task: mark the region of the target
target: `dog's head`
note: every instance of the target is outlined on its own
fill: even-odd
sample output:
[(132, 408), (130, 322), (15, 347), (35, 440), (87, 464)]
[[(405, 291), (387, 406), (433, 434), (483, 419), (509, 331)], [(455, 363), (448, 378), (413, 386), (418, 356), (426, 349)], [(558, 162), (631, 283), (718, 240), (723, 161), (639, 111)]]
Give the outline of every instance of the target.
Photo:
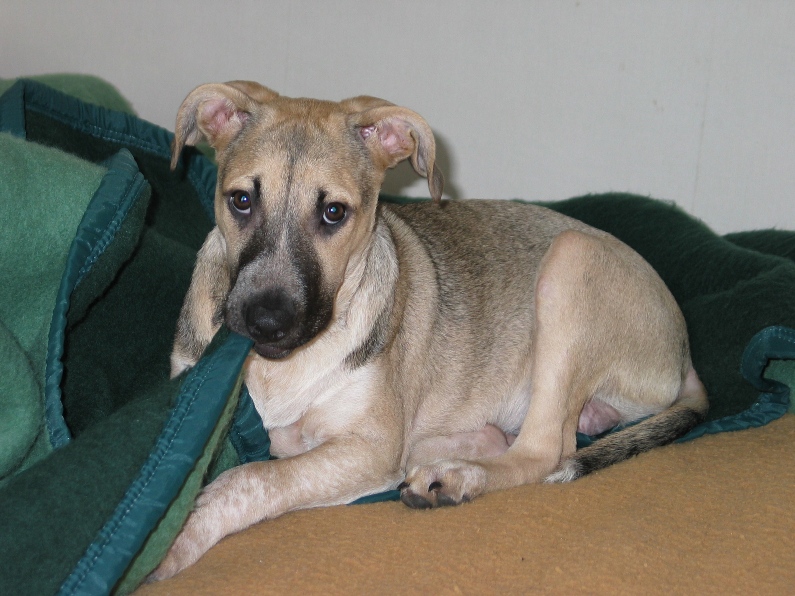
[(201, 250), (178, 328), (172, 363), (172, 374), (193, 365), (223, 319), (231, 329), (254, 340), (257, 353), (269, 359), (283, 358), (325, 330), (335, 313), (335, 299), (348, 274), (364, 257), (375, 226), (377, 198), (386, 170), (408, 158), (418, 174), (427, 177), (432, 198), (440, 201), (444, 179), (435, 164), (435, 141), (427, 122), (415, 112), (372, 97), (358, 97), (338, 102), (286, 98), (252, 81), (202, 85), (189, 94), (178, 111), (171, 167), (176, 167), (183, 146), (206, 139), (216, 152), (218, 175), (215, 203), (216, 227)]

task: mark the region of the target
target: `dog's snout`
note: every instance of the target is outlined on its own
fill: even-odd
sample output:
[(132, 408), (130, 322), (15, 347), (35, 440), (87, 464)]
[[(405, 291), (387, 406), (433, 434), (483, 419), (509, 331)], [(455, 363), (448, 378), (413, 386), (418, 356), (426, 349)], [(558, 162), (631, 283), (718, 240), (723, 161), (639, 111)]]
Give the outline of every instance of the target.
[(245, 320), (247, 329), (252, 339), (259, 343), (265, 343), (276, 342), (284, 338), (296, 324), (297, 314), (294, 302), (284, 291), (274, 290), (262, 294), (248, 304), (245, 310)]

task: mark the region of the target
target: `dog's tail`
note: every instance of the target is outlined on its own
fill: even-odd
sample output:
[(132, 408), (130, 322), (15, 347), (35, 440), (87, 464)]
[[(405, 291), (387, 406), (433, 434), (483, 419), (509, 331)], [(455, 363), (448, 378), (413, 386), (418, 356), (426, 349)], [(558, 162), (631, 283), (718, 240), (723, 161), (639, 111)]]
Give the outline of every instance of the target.
[(613, 433), (578, 451), (570, 458), (562, 462), (557, 471), (546, 478), (546, 483), (571, 481), (659, 446), (668, 444), (683, 436), (705, 419), (709, 407), (706, 391), (692, 367), (679, 395), (669, 408), (637, 424)]

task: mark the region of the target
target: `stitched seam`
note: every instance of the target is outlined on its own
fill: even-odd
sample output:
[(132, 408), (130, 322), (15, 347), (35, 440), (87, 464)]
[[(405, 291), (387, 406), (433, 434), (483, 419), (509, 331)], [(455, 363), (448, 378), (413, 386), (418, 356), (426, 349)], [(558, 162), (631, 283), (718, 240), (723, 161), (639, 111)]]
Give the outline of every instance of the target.
[[(232, 424), (230, 427), (230, 433), (234, 438), (230, 437), (231, 440), (236, 451), (238, 451), (238, 456), (241, 460), (241, 463), (249, 463), (249, 454), (242, 434), (237, 427), (236, 421), (233, 420)], [(244, 452), (241, 455), (240, 451)]]
[(135, 135), (107, 129), (93, 123), (82, 121), (72, 115), (54, 106), (37, 104), (34, 97), (25, 104), (27, 108), (45, 116), (50, 117), (62, 123), (78, 129), (93, 137), (116, 142), (124, 142), (140, 149), (145, 150), (160, 157), (168, 158), (169, 154), (156, 144), (146, 141)]
[[(112, 242), (125, 221), (130, 211), (128, 203), (129, 199), (133, 194), (133, 186), (136, 190), (140, 188), (143, 177), (137, 174), (126, 186), (123, 193), (123, 200), (119, 202), (113, 216), (111, 224), (107, 227), (79, 270), (76, 282), (74, 287), (77, 288), (92, 267)], [(123, 213), (123, 217), (119, 217), (119, 213)]]
[(186, 417), (198, 398), (198, 393), (203, 386), (208, 376), (216, 365), (214, 361), (203, 373), (187, 405), (185, 412), (181, 418), (168, 443), (159, 456), (155, 454), (156, 461), (150, 472), (141, 486), (136, 492), (128, 506), (119, 514), (114, 523), (103, 540), (97, 546), (94, 554), (86, 564), (75, 585), (71, 592), (73, 594), (84, 581), (108, 545), (140, 498), (142, 494), (149, 485), (165, 459), (185, 422)]
[[(126, 220), (129, 213), (128, 203), (131, 197), (135, 196), (132, 191), (134, 186), (136, 190), (141, 188), (144, 181), (143, 177), (138, 173), (129, 178), (120, 202), (116, 204), (116, 208), (114, 212), (112, 225), (107, 227), (82, 264), (68, 291), (68, 300), (71, 301), (71, 295), (84, 279), (91, 267), (99, 258), (115, 237), (122, 224)], [(53, 446), (57, 443), (55, 429), (51, 426), (49, 412), (51, 408), (48, 401), (45, 406), (47, 410), (47, 422), (46, 426), (50, 442)], [(53, 356), (53, 348), (48, 337), (46, 374), (50, 372), (51, 357), (62, 358), (63, 354), (61, 349), (59, 356)], [(58, 333), (65, 333), (66, 315), (62, 315), (56, 322), (55, 318), (50, 324), (57, 324)], [(102, 187), (108, 176), (118, 171), (109, 169), (96, 192)], [(49, 375), (45, 379), (43, 388), (46, 394)], [(126, 207), (127, 213), (119, 220), (119, 215)], [(59, 297), (63, 288), (59, 288)]]
[[(36, 103), (35, 98), (26, 100), (26, 108), (45, 116), (50, 117), (73, 128), (76, 128), (93, 137), (121, 144), (127, 144), (165, 159), (170, 159), (170, 150), (163, 150), (162, 146), (146, 141), (135, 135), (112, 130), (108, 130), (92, 123), (82, 121), (72, 115), (53, 106)], [(201, 177), (192, 167), (186, 167), (186, 174), (197, 193), (203, 188)], [(169, 133), (163, 129), (164, 132)]]

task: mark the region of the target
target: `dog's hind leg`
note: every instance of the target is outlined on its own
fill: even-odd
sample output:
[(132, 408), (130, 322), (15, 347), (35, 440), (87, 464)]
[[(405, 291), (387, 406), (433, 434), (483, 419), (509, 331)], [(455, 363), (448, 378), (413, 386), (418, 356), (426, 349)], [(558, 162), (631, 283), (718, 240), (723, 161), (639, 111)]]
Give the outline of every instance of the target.
[[(530, 406), (517, 439), (504, 454), (490, 458), (442, 461), (414, 468), (408, 475), (401, 499), (410, 506), (421, 507), (456, 504), (494, 490), (543, 481), (575, 453), (577, 428), (585, 404), (596, 395), (605, 400), (627, 422), (666, 411), (641, 424), (666, 431), (642, 443), (644, 450), (674, 439), (697, 423), (706, 405), (705, 395), (687, 373), (692, 369), (683, 318), (672, 297), (648, 264), (626, 246), (611, 238), (571, 231), (558, 235), (542, 262), (536, 285), (535, 318)], [(596, 453), (593, 461), (612, 463), (637, 452), (623, 444), (628, 439), (637, 443), (638, 434), (623, 434), (611, 450)], [(690, 396), (679, 405), (678, 396)]]
[(457, 504), (471, 500), (483, 493), (541, 481), (557, 467), (562, 458), (574, 452), (576, 431), (579, 413), (564, 400), (556, 399), (559, 391), (554, 375), (548, 374), (536, 386), (530, 408), (519, 434), (508, 449), (493, 457), (480, 457), (473, 459), (444, 459), (417, 466), (409, 469), (406, 480), (401, 487), (401, 500), (412, 508), (423, 508)]
[(515, 439), (515, 435), (503, 432), (500, 428), (492, 424), (487, 424), (482, 428), (476, 431), (457, 433), (443, 436), (431, 437), (417, 442), (412, 448), (406, 464), (407, 470), (421, 464), (433, 462), (442, 459), (478, 459), (498, 456), (506, 452)]
[(546, 478), (544, 482), (568, 482), (656, 447), (670, 443), (682, 436), (703, 420), (708, 408), (706, 392), (695, 370), (691, 367), (679, 396), (672, 406), (659, 414), (637, 424), (612, 434), (577, 452), (563, 462), (555, 472)]

